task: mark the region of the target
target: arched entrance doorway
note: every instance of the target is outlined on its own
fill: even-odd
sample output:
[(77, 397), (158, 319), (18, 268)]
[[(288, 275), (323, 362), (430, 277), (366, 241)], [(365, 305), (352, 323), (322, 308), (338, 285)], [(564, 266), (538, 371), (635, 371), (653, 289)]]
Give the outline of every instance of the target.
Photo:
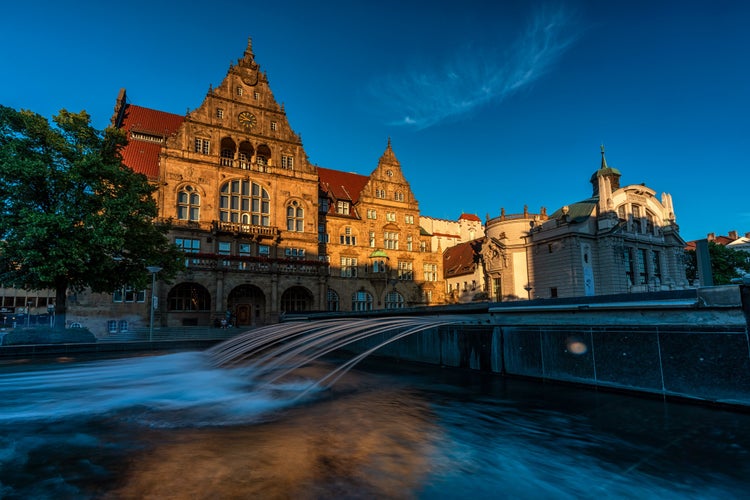
[(282, 313), (290, 313), (308, 311), (313, 310), (314, 300), (314, 296), (309, 290), (302, 286), (293, 286), (283, 292), (281, 299), (280, 309)]
[(235, 287), (229, 294), (227, 302), (228, 308), (232, 315), (235, 326), (260, 326), (264, 325), (266, 321), (265, 314), (265, 296), (260, 288), (254, 285), (246, 284)]

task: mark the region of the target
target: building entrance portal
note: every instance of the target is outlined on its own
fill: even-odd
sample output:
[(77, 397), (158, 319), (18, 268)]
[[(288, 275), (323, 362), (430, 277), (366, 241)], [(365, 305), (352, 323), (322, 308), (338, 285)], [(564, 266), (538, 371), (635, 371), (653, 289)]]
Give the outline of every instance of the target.
[(232, 290), (229, 295), (227, 303), (234, 320), (234, 324), (239, 327), (246, 326), (261, 326), (266, 324), (265, 311), (265, 296), (259, 287), (252, 285), (240, 285)]

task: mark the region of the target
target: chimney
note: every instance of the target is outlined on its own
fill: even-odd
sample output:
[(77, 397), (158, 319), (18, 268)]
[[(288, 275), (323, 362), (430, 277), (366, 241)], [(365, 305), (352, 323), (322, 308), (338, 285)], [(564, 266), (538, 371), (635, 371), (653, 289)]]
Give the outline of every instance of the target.
[(715, 239), (715, 233), (708, 233), (707, 236), (707, 240), (710, 241), (714, 241)]
[(733, 241), (738, 239), (738, 232), (735, 230), (728, 232), (728, 237)]

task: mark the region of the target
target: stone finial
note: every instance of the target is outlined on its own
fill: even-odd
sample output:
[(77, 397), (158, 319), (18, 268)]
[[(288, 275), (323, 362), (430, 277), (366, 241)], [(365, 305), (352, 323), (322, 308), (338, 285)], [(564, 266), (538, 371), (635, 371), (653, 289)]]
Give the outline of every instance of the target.
[(254, 55), (252, 47), (252, 38), (248, 37), (247, 47), (244, 54), (245, 58), (254, 59)]
[(384, 164), (384, 163), (392, 165), (400, 166), (400, 164), (394, 153), (392, 149), (391, 140), (390, 135), (387, 141), (387, 145), (386, 149), (380, 159), (379, 164)]

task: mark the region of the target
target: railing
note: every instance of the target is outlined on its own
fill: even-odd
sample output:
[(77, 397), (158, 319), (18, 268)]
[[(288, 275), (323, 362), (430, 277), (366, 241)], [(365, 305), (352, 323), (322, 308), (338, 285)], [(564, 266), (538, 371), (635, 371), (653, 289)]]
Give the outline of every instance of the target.
[[(232, 158), (220, 157), (220, 165), (226, 167), (235, 167), (244, 170), (251, 170), (259, 172), (270, 172), (272, 168), (276, 168), (277, 167), (272, 167), (266, 164), (244, 160), (238, 160), (236, 161)], [(294, 170), (292, 169), (284, 169), (287, 170)]]
[(328, 263), (315, 261), (274, 258), (195, 253), (186, 255), (185, 262), (187, 268), (194, 270), (222, 270), (240, 272), (293, 274), (300, 275), (318, 275), (322, 267), (327, 269)]
[(216, 232), (222, 232), (235, 234), (250, 235), (271, 238), (277, 237), (280, 233), (278, 229), (274, 227), (237, 223), (217, 221), (212, 221), (212, 229)]

